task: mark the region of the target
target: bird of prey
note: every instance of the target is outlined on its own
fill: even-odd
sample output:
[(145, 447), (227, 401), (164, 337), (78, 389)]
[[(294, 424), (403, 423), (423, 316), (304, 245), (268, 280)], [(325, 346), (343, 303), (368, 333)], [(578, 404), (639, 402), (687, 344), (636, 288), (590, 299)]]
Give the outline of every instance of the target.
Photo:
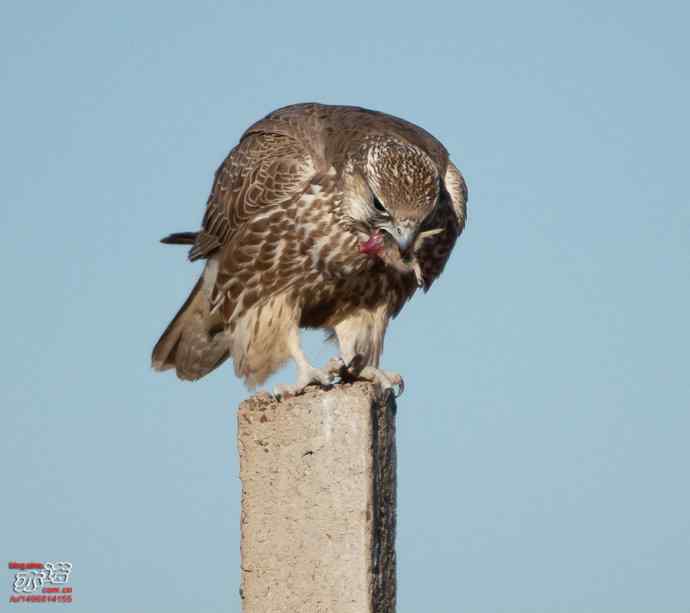
[[(262, 383), (291, 357), (298, 367), (297, 383), (276, 387), (277, 396), (299, 395), (310, 384), (330, 385), (337, 376), (372, 380), (388, 390), (403, 386), (400, 375), (378, 368), (387, 326), (419, 287), (426, 292), (441, 273), (466, 221), (467, 187), (462, 175), (449, 158), (446, 148), (425, 130), (400, 118), (363, 108), (306, 103), (280, 108), (248, 128), (217, 170), (200, 231), (171, 234), (162, 243), (191, 245), (189, 260), (205, 260), (204, 272), (153, 350), (152, 363), (156, 370), (175, 369), (179, 379), (198, 380), (231, 357), (236, 374), (252, 388)], [(324, 328), (339, 344), (340, 356), (321, 369), (310, 364), (300, 346), (299, 328)]]

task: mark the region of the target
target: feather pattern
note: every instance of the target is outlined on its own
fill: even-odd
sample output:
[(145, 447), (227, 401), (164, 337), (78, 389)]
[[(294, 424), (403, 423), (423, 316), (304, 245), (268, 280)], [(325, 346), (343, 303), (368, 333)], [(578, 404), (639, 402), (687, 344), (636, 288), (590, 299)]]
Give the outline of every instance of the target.
[[(427, 291), (442, 271), (465, 224), (467, 189), (462, 175), (449, 160), (445, 147), (426, 131), (402, 119), (356, 107), (329, 106), (312, 103), (281, 108), (250, 127), (217, 170), (199, 233), (173, 234), (162, 242), (192, 245), (189, 260), (207, 259), (203, 280), (154, 349), (153, 362), (157, 369), (175, 368), (182, 378), (199, 378), (231, 356), (237, 373), (251, 386), (260, 384), (288, 358), (301, 359), (291, 339), (299, 327), (324, 328), (337, 334), (344, 355), (358, 350), (373, 367), (378, 364), (388, 320), (398, 314), (420, 284)], [(383, 237), (376, 258), (359, 247), (374, 235)]]

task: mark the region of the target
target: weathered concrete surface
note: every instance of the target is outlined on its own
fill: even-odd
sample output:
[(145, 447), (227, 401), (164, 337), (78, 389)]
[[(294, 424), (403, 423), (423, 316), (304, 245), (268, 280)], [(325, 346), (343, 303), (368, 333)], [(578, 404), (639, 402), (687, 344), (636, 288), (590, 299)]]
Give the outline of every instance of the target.
[(242, 488), (241, 547), (243, 612), (248, 613), (393, 613), (395, 609), (395, 512), (396, 490), (395, 405), (392, 399), (386, 403), (375, 387), (365, 382), (338, 386), (328, 391), (314, 389), (299, 397), (278, 402), (267, 396), (256, 396), (243, 402), (238, 410), (238, 442)]

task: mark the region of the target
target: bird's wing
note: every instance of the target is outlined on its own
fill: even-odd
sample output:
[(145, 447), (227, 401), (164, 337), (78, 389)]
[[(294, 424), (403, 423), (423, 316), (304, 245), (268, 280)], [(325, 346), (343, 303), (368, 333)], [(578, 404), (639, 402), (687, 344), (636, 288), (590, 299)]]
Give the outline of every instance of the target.
[(217, 170), (204, 217), (201, 229), (189, 254), (190, 261), (207, 257), (230, 241), (240, 227), (257, 215), (273, 207), (280, 207), (304, 191), (316, 175), (315, 163), (307, 148), (296, 139), (285, 135), (257, 131), (246, 134)]
[[(317, 174), (304, 191), (299, 193), (279, 207), (273, 207), (247, 221), (224, 249), (218, 261), (218, 269), (214, 287), (210, 294), (211, 308), (223, 313), (225, 321), (230, 323), (253, 307), (262, 305), (294, 285), (314, 283), (321, 275), (327, 273), (325, 259), (337, 261), (337, 250), (344, 238), (335, 226), (326, 221), (337, 197), (335, 171), (324, 174)], [(356, 253), (353, 243), (351, 251)]]
[(468, 188), (463, 176), (457, 167), (453, 163), (449, 161), (443, 181), (445, 189), (448, 193), (454, 213), (455, 213), (458, 224), (457, 232), (458, 236), (462, 233), (466, 223), (467, 215)]
[(443, 187), (436, 212), (425, 224), (425, 230), (440, 228), (444, 231), (424, 242), (421, 247), (417, 257), (421, 267), (424, 290), (428, 290), (444, 268), (457, 239), (465, 227), (467, 216), (467, 209), (468, 189), (462, 174), (452, 162), (448, 161), (448, 165), (443, 180)]

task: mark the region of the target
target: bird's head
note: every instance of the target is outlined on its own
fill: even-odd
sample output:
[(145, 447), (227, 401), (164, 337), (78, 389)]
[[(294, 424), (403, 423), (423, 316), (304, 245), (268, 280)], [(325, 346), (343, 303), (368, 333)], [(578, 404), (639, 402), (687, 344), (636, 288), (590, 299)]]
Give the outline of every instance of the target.
[(360, 244), (360, 252), (379, 257), (386, 249), (396, 248), (403, 259), (411, 254), (417, 242), (422, 225), (433, 211), (439, 197), (440, 185), (438, 170), (428, 155), (419, 148), (404, 141), (386, 137), (378, 137), (369, 141), (349, 181), (351, 189), (346, 191), (346, 204), (349, 214), (365, 237)]

